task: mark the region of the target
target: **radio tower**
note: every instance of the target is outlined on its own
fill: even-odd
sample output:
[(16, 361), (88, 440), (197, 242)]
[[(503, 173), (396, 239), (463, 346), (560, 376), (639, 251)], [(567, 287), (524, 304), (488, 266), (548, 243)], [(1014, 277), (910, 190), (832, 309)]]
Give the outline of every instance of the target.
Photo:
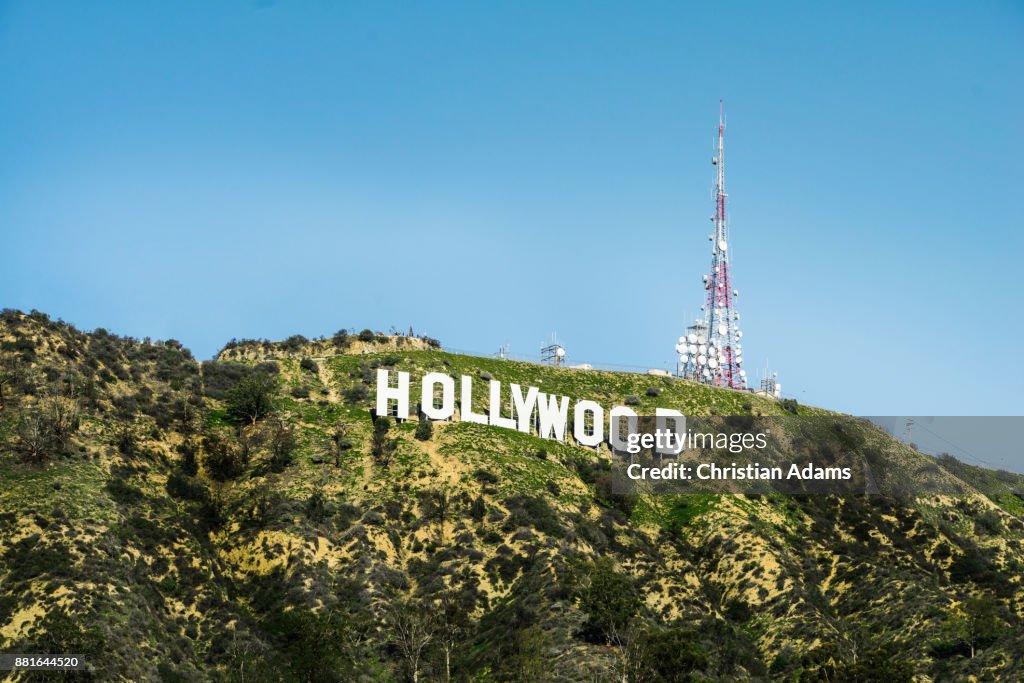
[(707, 302), (702, 307), (703, 317), (687, 328), (687, 335), (680, 338), (676, 348), (679, 358), (679, 373), (687, 378), (709, 384), (737, 389), (746, 389), (746, 372), (742, 368), (742, 333), (739, 328), (739, 313), (735, 310), (734, 301), (739, 292), (732, 287), (729, 257), (729, 240), (727, 224), (725, 180), (723, 107), (721, 101), (716, 153), (711, 162), (716, 167), (714, 196), (715, 212), (711, 219), (715, 226), (714, 233), (708, 237), (712, 244), (711, 274), (703, 276)]

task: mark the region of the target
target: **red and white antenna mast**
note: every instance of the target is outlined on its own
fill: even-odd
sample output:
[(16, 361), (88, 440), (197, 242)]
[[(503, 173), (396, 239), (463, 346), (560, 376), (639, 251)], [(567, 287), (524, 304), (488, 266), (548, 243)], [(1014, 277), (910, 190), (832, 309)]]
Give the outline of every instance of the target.
[(731, 282), (729, 251), (730, 247), (726, 207), (724, 143), (724, 110), (721, 100), (716, 151), (711, 163), (715, 166), (714, 213), (711, 217), (715, 231), (708, 237), (712, 244), (711, 272), (703, 278), (706, 291), (705, 305), (701, 307), (704, 315), (687, 329), (688, 334), (680, 339), (676, 349), (680, 356), (679, 373), (695, 381), (738, 389), (746, 388), (746, 372), (742, 368), (742, 333), (739, 328), (739, 314), (735, 308), (734, 300), (738, 295)]

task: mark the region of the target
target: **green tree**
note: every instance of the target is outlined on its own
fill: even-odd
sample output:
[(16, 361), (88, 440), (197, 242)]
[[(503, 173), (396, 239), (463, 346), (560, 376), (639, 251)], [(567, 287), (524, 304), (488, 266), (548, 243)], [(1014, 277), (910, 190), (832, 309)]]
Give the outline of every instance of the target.
[(549, 660), (545, 655), (545, 650), (550, 640), (538, 623), (515, 630), (512, 640), (512, 650), (506, 661), (502, 663), (502, 668), (515, 676), (512, 680), (538, 682), (547, 681), (551, 679)]
[(605, 644), (616, 644), (622, 640), (630, 623), (640, 608), (641, 600), (631, 578), (617, 571), (613, 560), (605, 555), (595, 562), (585, 561), (575, 567), (572, 574), (572, 583), (579, 608), (587, 616), (583, 626), (583, 634), (588, 640)]
[(226, 399), (228, 414), (236, 420), (247, 420), (252, 424), (273, 412), (273, 395), (276, 385), (276, 380), (263, 372), (254, 372), (239, 380), (228, 392)]
[(1005, 624), (999, 615), (999, 605), (993, 597), (986, 595), (968, 599), (962, 610), (954, 614), (947, 625), (948, 633), (956, 640), (968, 648), (972, 659), (975, 657), (977, 650), (988, 646), (998, 639), (1005, 631)]
[(428, 491), (423, 494), (420, 504), (421, 511), (425, 519), (436, 522), (438, 526), (439, 543), (444, 544), (445, 540), (445, 524), (451, 513), (452, 502), (448, 491), (445, 487)]

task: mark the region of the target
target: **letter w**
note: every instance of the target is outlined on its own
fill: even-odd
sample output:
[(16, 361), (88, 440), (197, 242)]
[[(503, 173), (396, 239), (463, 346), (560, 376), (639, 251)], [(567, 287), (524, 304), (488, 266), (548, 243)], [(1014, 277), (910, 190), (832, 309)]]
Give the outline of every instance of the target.
[(539, 394), (538, 406), (539, 410), (539, 434), (541, 438), (564, 441), (566, 428), (569, 402), (569, 397), (565, 396), (559, 397), (543, 393)]

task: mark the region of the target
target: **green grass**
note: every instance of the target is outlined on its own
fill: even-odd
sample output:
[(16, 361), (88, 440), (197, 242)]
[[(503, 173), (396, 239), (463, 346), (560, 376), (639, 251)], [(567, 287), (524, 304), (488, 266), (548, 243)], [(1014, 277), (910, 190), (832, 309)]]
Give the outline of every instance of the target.
[[(109, 476), (98, 463), (90, 460), (75, 459), (61, 460), (42, 467), (24, 465), (9, 458), (0, 458), (0, 481), (4, 482), (0, 490), (0, 510), (34, 510), (46, 514), (59, 507), (70, 517), (77, 519), (94, 518), (98, 520), (112, 520), (116, 514), (116, 507), (102, 490)], [(59, 489), (54, 488), (54, 484), (59, 484)]]
[(715, 508), (720, 496), (712, 494), (686, 494), (673, 497), (672, 504), (666, 518), (665, 523), (668, 528), (680, 528), (688, 526), (702, 515)]

